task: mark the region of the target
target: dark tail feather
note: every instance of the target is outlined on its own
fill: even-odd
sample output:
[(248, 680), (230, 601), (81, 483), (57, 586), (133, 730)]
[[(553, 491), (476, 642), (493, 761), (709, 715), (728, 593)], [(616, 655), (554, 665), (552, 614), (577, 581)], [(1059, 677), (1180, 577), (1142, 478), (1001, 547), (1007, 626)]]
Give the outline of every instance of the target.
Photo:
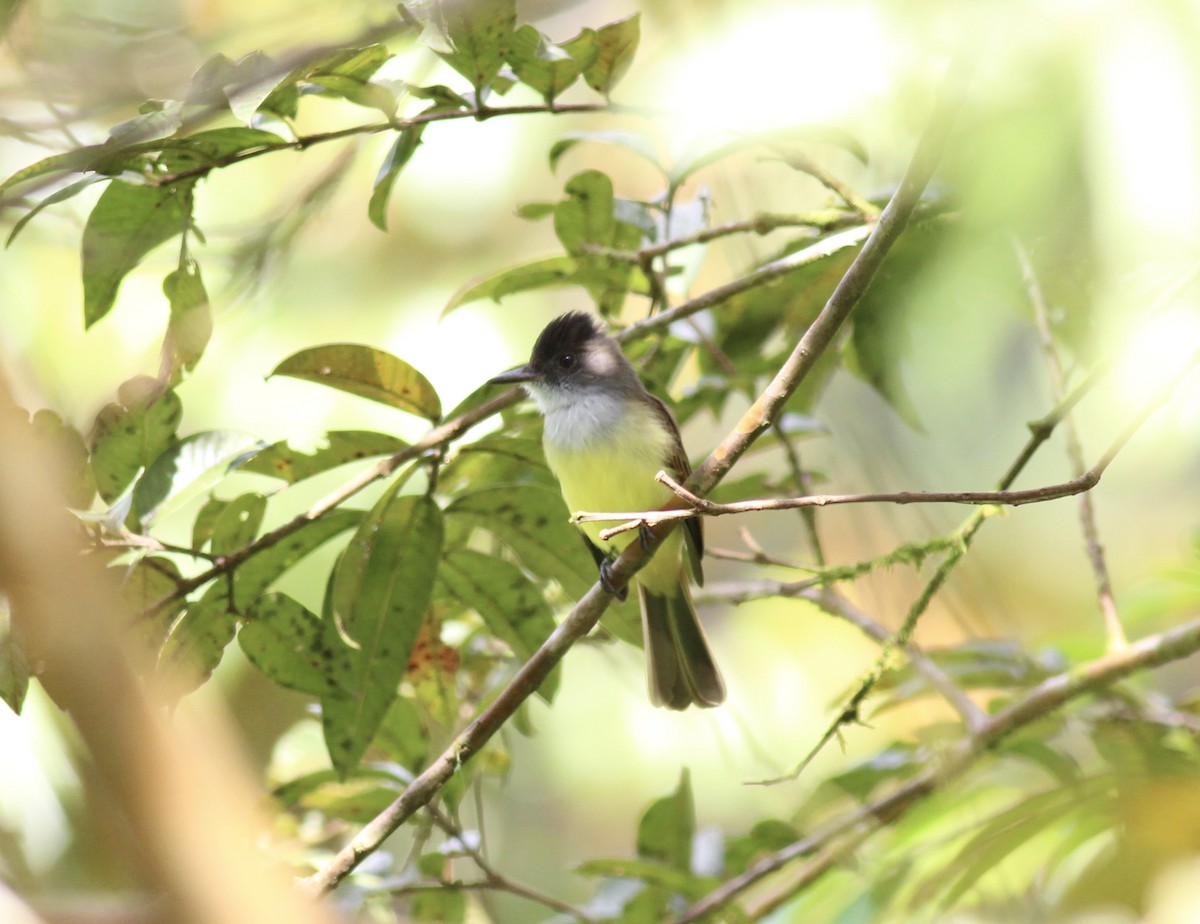
[(724, 684), (709, 647), (686, 585), (681, 584), (679, 593), (670, 597), (647, 592), (639, 583), (639, 588), (651, 699), (654, 704), (681, 711), (693, 704), (703, 707), (718, 706), (725, 698)]

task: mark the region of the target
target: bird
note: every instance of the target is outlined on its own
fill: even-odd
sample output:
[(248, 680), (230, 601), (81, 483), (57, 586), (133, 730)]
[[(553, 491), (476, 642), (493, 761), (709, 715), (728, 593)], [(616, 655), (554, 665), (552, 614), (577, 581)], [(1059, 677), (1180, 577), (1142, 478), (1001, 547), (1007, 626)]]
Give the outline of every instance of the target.
[[(528, 363), (489, 379), (490, 384), (519, 384), (534, 401), (544, 418), (543, 447), (547, 464), (559, 483), (567, 508), (572, 511), (636, 511), (661, 509), (673, 495), (655, 476), (663, 470), (682, 483), (691, 472), (677, 423), (665, 403), (646, 389), (616, 340), (606, 334), (590, 314), (574, 310), (552, 320), (537, 337)], [(699, 518), (689, 518), (662, 541), (652, 557), (634, 576), (641, 610), (650, 699), (655, 705), (677, 710), (720, 705), (726, 697), (725, 685), (696, 612), (683, 562), (683, 548), (686, 543), (693, 578), (702, 584), (703, 535)], [(582, 523), (577, 526), (599, 569), (602, 586), (622, 599), (608, 578), (611, 563), (639, 532), (628, 531), (602, 540), (600, 523)]]

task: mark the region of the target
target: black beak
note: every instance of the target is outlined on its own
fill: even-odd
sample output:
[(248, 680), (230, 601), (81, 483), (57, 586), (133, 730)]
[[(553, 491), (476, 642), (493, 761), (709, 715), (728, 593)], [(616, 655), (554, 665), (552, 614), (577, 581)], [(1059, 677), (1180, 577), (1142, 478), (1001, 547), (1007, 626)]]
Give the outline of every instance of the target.
[(544, 376), (529, 365), (523, 365), (503, 373), (488, 380), (487, 384), (517, 384), (532, 381), (539, 380)]

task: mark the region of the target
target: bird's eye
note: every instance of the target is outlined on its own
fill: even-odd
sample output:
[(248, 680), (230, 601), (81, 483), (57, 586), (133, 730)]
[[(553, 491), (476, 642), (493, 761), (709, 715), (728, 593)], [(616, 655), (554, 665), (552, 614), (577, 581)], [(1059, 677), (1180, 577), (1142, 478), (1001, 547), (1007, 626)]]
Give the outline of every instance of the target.
[(565, 353), (559, 356), (558, 361), (559, 366), (564, 370), (567, 370), (573, 367), (576, 363), (576, 355), (572, 353)]

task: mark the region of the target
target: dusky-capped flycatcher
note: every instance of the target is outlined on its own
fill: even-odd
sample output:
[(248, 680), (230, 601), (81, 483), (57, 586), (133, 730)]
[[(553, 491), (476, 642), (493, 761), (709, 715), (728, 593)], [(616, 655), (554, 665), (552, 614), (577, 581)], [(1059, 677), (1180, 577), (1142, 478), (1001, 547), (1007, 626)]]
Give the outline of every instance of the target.
[[(566, 505), (572, 511), (643, 511), (660, 509), (673, 494), (654, 477), (662, 469), (681, 482), (691, 472), (676, 423), (665, 404), (647, 391), (615, 340), (603, 333), (590, 315), (574, 311), (552, 320), (537, 338), (529, 363), (491, 379), (490, 383), (523, 385), (544, 415), (544, 452), (549, 466), (559, 482)], [(686, 539), (694, 578), (701, 583), (702, 528), (699, 519), (691, 518), (665, 538), (651, 559), (635, 575), (641, 607), (651, 700), (657, 705), (680, 710), (692, 705), (714, 707), (724, 701), (725, 689), (692, 602), (681, 554)], [(599, 536), (603, 523), (583, 523), (579, 528), (600, 570), (602, 582), (609, 590), (608, 564), (637, 534), (630, 531), (602, 541)]]

